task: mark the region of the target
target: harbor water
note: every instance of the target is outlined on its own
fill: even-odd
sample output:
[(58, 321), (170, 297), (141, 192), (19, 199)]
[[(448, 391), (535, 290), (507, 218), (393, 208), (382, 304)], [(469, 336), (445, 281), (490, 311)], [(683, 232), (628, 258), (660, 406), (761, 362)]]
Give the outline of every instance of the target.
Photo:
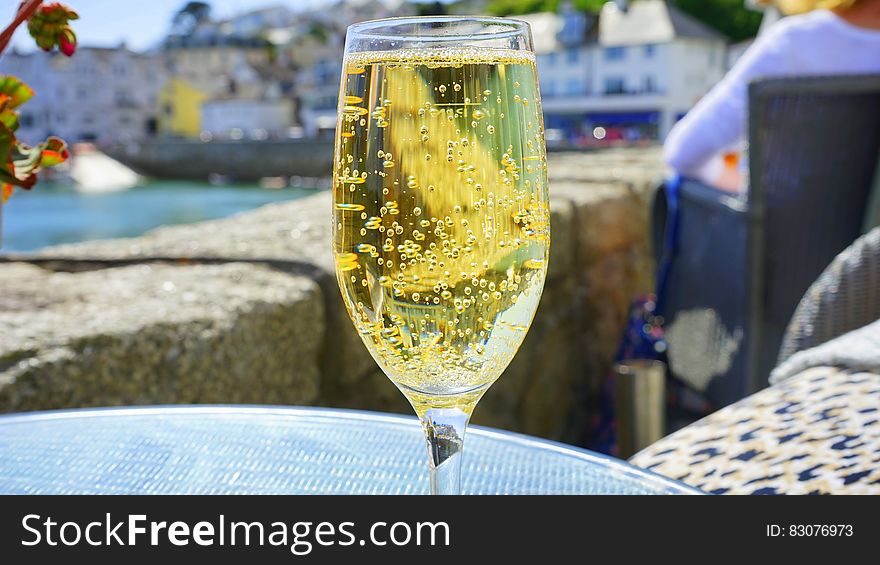
[(208, 183), (173, 181), (147, 181), (130, 189), (112, 192), (78, 192), (71, 185), (60, 183), (40, 183), (31, 191), (18, 190), (2, 208), (2, 238), (0, 242), (0, 252), (29, 252), (53, 245), (100, 239), (137, 236), (159, 226), (190, 223), (225, 217), (270, 203), (298, 199), (314, 193), (316, 188), (295, 188), (267, 189), (254, 185), (212, 185)]

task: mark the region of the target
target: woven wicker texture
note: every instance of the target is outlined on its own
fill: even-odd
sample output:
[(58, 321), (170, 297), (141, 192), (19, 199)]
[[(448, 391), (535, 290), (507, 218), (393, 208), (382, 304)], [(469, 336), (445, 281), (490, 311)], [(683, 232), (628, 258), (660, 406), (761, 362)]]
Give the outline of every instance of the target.
[[(427, 457), (421, 428), (415, 418), (360, 412), (302, 408), (194, 407), (158, 407), (37, 413), (0, 417), (0, 494), (426, 494), (428, 490)], [(473, 494), (673, 494), (697, 492), (682, 484), (635, 468), (621, 461), (526, 436), (476, 428), (468, 430), (464, 453), (463, 492)]]
[(876, 228), (858, 240), (838, 256), (834, 260), (804, 295), (786, 332), (779, 358), (779, 364), (797, 352), (814, 347), (880, 319), (880, 228)]
[(752, 391), (765, 386), (767, 377), (776, 363), (786, 328), (801, 298), (809, 287), (836, 256), (860, 236), (866, 207), (874, 180), (880, 143), (880, 76), (815, 77), (765, 80), (751, 84), (749, 107), (750, 176), (749, 215), (750, 311), (746, 334), (750, 349), (748, 369)]

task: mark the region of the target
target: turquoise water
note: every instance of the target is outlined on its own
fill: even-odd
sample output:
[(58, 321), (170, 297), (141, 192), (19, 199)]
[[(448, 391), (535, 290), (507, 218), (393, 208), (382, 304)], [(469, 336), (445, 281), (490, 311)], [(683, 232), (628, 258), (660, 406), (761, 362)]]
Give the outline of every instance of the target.
[(215, 186), (205, 183), (170, 181), (166, 182), (151, 182), (126, 191), (94, 194), (78, 193), (67, 187), (45, 183), (37, 186), (31, 192), (19, 191), (3, 206), (1, 252), (33, 251), (46, 246), (97, 239), (136, 236), (159, 226), (189, 223), (225, 217), (269, 203), (301, 198), (316, 193), (312, 189), (292, 188), (272, 190), (246, 185)]

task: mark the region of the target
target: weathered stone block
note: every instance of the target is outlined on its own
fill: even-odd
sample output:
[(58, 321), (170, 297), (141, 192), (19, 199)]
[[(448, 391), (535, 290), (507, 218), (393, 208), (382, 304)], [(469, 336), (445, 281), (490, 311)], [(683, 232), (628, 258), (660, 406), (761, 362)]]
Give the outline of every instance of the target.
[[(69, 259), (142, 260), (158, 257), (181, 258), (196, 261), (207, 259), (225, 261), (245, 260), (273, 262), (288, 272), (307, 276), (320, 284), (327, 334), (321, 345), (320, 362), (321, 372), (330, 377), (322, 382), (321, 398), (345, 397), (365, 377), (377, 368), (357, 335), (346, 313), (336, 281), (331, 246), (331, 198), (329, 192), (321, 192), (312, 197), (294, 202), (268, 205), (254, 211), (224, 219), (188, 225), (165, 227), (150, 232), (139, 238), (88, 242), (45, 249), (40, 255)], [(364, 406), (370, 405), (369, 398), (364, 398)]]
[(0, 264), (3, 286), (0, 325), (0, 411), (14, 411), (100, 405), (219, 402), (303, 404), (316, 402), (320, 383), (317, 358), (324, 332), (323, 310), (317, 285), (307, 278), (290, 276), (267, 267), (234, 263), (216, 266), (175, 266), (154, 264), (76, 273), (53, 273), (28, 264)]

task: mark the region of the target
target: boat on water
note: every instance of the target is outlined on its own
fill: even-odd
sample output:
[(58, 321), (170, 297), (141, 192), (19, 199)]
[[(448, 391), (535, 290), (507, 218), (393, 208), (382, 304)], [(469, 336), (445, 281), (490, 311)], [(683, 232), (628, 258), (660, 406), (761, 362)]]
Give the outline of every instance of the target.
[(106, 154), (90, 142), (78, 142), (70, 145), (70, 158), (65, 162), (55, 167), (42, 169), (39, 174), (41, 190), (49, 188), (62, 190), (70, 190), (83, 193), (100, 193), (124, 191), (143, 183), (143, 177), (127, 166)]
[(72, 158), (66, 171), (66, 175), (72, 181), (71, 185), (78, 191), (90, 193), (113, 192), (130, 189), (141, 182), (142, 177), (133, 170), (99, 150), (92, 143), (77, 143), (72, 146)]
[(328, 177), (332, 174), (333, 152), (333, 141), (329, 139), (237, 140), (212, 140), (208, 141), (168, 138), (155, 138), (141, 141), (113, 144), (101, 148), (106, 154), (140, 174), (159, 179), (197, 180), (206, 181), (216, 178), (229, 179), (236, 182), (258, 182), (265, 178)]

